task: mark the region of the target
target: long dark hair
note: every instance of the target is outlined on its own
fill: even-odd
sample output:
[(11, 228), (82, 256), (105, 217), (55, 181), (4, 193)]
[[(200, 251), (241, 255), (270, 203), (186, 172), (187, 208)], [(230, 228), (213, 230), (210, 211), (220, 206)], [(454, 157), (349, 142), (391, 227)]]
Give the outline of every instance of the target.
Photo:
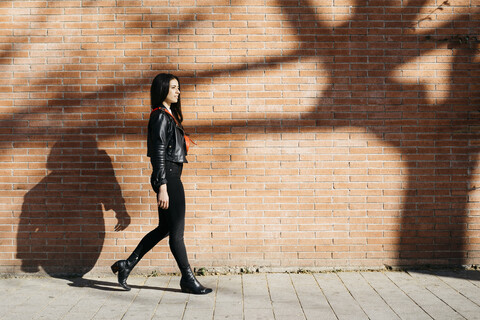
[[(163, 106), (163, 102), (166, 98), (168, 94), (170, 86), (170, 81), (174, 79), (178, 81), (180, 91), (180, 83), (179, 78), (171, 74), (163, 73), (159, 73), (154, 79), (151, 86), (151, 108), (153, 109), (158, 107)], [(181, 108), (181, 101), (179, 96), (177, 102), (171, 104), (170, 108), (173, 115), (178, 119), (179, 123), (183, 122), (183, 116)]]

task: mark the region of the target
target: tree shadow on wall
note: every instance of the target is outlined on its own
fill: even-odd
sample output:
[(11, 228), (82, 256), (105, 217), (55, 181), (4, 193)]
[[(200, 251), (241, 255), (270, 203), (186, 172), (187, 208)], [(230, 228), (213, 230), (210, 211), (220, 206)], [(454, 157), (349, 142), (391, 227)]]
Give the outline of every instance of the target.
[[(398, 157), (404, 162), (409, 181), (402, 188), (405, 193), (400, 226), (396, 232), (399, 259), (407, 263), (429, 263), (437, 261), (448, 263), (462, 264), (467, 260), (465, 255), (469, 185), (472, 181), (471, 169), (477, 166), (478, 146), (470, 143), (479, 138), (477, 97), (460, 96), (469, 92), (464, 80), (473, 77), (471, 65), (475, 60), (476, 51), (452, 47), (454, 54), (445, 85), (445, 98), (442, 103), (430, 103), (427, 94), (427, 86), (420, 80), (415, 84), (400, 83), (396, 75), (403, 66), (444, 46), (446, 37), (435, 29), (448, 29), (458, 25), (469, 29), (470, 14), (455, 16), (455, 20), (443, 22), (437, 27), (414, 30), (411, 25), (418, 25), (423, 19), (416, 21), (418, 13), (426, 1), (413, 1), (400, 9), (393, 2), (385, 1), (384, 14), (377, 15), (379, 6), (362, 0), (353, 1), (351, 18), (338, 23), (334, 28), (321, 20), (313, 1), (289, 2), (278, 1), (287, 25), (291, 26), (292, 32), (291, 42), (299, 45), (283, 57), (270, 56), (222, 70), (181, 71), (159, 64), (154, 67), (177, 73), (193, 85), (211, 83), (211, 79), (226, 74), (230, 76), (274, 69), (285, 63), (317, 62), (319, 73), (328, 74), (327, 85), (320, 94), (316, 106), (303, 113), (278, 114), (276, 119), (255, 119), (248, 115), (242, 120), (213, 120), (209, 123), (203, 122), (192, 126), (197, 133), (218, 134), (237, 132), (243, 126), (245, 131), (265, 132), (272, 129), (281, 132), (297, 132), (306, 122), (311, 126), (333, 129), (351, 127), (375, 134), (384, 145), (393, 146)], [(150, 79), (138, 79), (137, 85), (125, 86), (120, 83), (104, 87), (102, 92), (85, 93), (61, 94), (49, 101), (48, 105), (34, 110), (39, 113), (52, 112), (50, 106), (58, 106), (62, 113), (78, 113), (84, 103), (96, 105), (108, 102), (100, 97), (120, 99), (147, 86)], [(106, 135), (113, 136), (130, 133), (143, 137), (137, 122), (127, 122), (105, 128), (92, 127), (88, 120), (79, 125), (85, 126), (90, 134), (100, 130)], [(198, 21), (192, 13), (191, 21), (179, 22), (177, 29), (188, 28)], [(35, 128), (14, 128), (14, 133), (36, 134)], [(28, 119), (29, 113), (15, 114), (15, 120)], [(352, 60), (358, 62), (357, 69), (350, 69)], [(379, 34), (374, 33), (389, 26), (389, 30)], [(23, 139), (27, 135), (15, 134), (16, 139)], [(124, 111), (120, 107), (114, 106), (115, 113)], [(368, 29), (371, 34), (357, 33)], [(404, 48), (400, 47), (403, 41), (408, 45)], [(389, 13), (388, 3), (393, 4)], [(39, 133), (49, 135), (46, 130)]]
[(25, 195), (17, 235), (17, 258), (22, 260), (21, 270), (29, 273), (38, 272), (40, 267), (51, 276), (59, 277), (71, 275), (83, 276), (94, 267), (102, 251), (105, 238), (105, 223), (103, 210), (114, 210), (118, 221), (115, 227), (116, 231), (124, 230), (130, 223), (130, 218), (126, 210), (120, 187), (117, 181), (110, 158), (105, 151), (98, 149), (98, 144), (93, 136), (82, 136), (80, 141), (70, 141), (64, 140), (56, 142), (52, 148), (47, 160), (47, 169), (51, 172)]
[[(462, 265), (470, 261), (467, 250), (468, 242), (468, 202), (473, 180), (472, 171), (478, 164), (479, 144), (474, 142), (480, 138), (478, 96), (475, 87), (467, 85), (466, 79), (473, 78), (479, 42), (474, 36), (469, 44), (461, 41), (469, 36), (450, 36), (431, 28), (415, 28), (431, 16), (421, 18), (420, 9), (427, 1), (409, 2), (400, 12), (397, 4), (387, 1), (380, 9), (376, 3), (361, 0), (353, 1), (352, 16), (346, 21), (337, 23), (334, 28), (321, 19), (313, 1), (305, 0), (302, 5), (277, 3), (292, 31), (292, 42), (298, 42), (298, 49), (292, 49), (287, 56), (278, 57), (272, 56), (249, 63), (241, 70), (228, 70), (199, 73), (189, 79), (193, 85), (203, 78), (214, 77), (222, 72), (231, 75), (272, 69), (277, 70), (285, 63), (317, 62), (313, 70), (308, 70), (308, 77), (321, 77), (327, 84), (319, 95), (315, 106), (299, 114), (281, 115), (275, 126), (275, 119), (260, 120), (247, 116), (244, 125), (274, 132), (303, 132), (297, 128), (308, 126), (330, 130), (353, 128), (353, 132), (373, 133), (379, 141), (369, 141), (369, 146), (380, 142), (388, 151), (383, 151), (382, 155), (395, 157), (402, 162), (401, 174), (409, 179), (392, 190), (383, 190), (383, 196), (403, 194), (399, 224), (381, 236), (398, 239), (395, 244), (385, 243), (396, 252), (388, 260), (400, 265)], [(422, 78), (423, 70), (404, 68), (409, 64), (420, 64), (423, 56), (430, 56), (434, 50), (445, 50), (447, 54), (438, 53), (440, 59), (450, 58), (450, 68), (433, 76), (428, 74)], [(220, 126), (212, 119), (212, 126), (195, 126), (197, 132), (210, 134), (239, 132), (247, 133), (250, 129), (238, 130), (241, 121), (224, 121)], [(454, 20), (447, 23), (439, 22), (438, 29), (461, 27), (476, 31), (469, 15), (457, 15)], [(437, 98), (428, 97), (433, 84), (443, 95)], [(442, 11), (449, 3), (445, 1), (431, 12)], [(399, 71), (406, 74), (399, 77)]]

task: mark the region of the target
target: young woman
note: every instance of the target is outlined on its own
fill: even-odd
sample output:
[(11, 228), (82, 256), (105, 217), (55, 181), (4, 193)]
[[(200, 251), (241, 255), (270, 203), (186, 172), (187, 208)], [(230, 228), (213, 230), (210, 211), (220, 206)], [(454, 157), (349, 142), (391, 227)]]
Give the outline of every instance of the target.
[(151, 184), (157, 195), (157, 199), (159, 218), (159, 226), (145, 235), (131, 255), (125, 260), (119, 260), (110, 267), (114, 273), (118, 273), (118, 283), (127, 290), (131, 290), (126, 281), (131, 271), (147, 252), (153, 248), (159, 241), (168, 236), (170, 248), (182, 275), (180, 285), (182, 292), (197, 294), (207, 294), (213, 290), (202, 286), (195, 277), (189, 264), (184, 241), (185, 203), (185, 197), (183, 185), (180, 179), (184, 162), (187, 162), (186, 157), (187, 151), (183, 128), (181, 124), (183, 120), (180, 99), (180, 86), (179, 79), (174, 75), (162, 73), (156, 76), (151, 87), (151, 105), (152, 109), (148, 125), (147, 154), (150, 158), (153, 170), (151, 177)]

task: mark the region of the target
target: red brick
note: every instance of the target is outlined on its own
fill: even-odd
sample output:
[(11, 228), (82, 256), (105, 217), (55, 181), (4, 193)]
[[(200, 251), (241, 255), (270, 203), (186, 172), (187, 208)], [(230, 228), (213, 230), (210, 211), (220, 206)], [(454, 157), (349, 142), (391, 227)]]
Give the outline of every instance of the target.
[[(106, 239), (96, 268), (107, 268), (113, 259), (122, 259), (156, 223), (156, 204), (149, 183), (150, 165), (145, 153), (150, 81), (157, 72), (166, 71), (180, 75), (186, 127), (198, 143), (190, 153), (183, 178), (187, 199), (186, 242), (194, 265), (198, 262), (206, 266), (247, 265), (321, 267), (404, 265), (453, 263), (478, 264), (480, 256), (476, 243), (479, 209), (476, 187), (480, 175), (475, 174), (478, 158), (478, 85), (474, 51), (461, 47), (455, 37), (475, 33), (479, 16), (472, 14), (466, 19), (467, 7), (453, 3), (431, 19), (412, 24), (411, 20), (437, 9), (415, 2), (406, 8), (395, 2), (385, 7), (381, 1), (360, 4), (351, 11), (348, 0), (334, 4), (286, 2), (289, 14), (282, 13), (275, 1), (223, 3), (184, 1), (169, 7), (165, 1), (106, 0), (81, 2), (16, 1), (13, 8), (0, 8), (0, 46), (3, 50), (0, 85), (2, 188), (0, 216), (5, 227), (0, 242), (8, 241), (9, 254), (0, 256), (0, 266), (22, 265), (16, 257), (18, 224), (10, 219), (22, 216), (25, 200), (47, 180), (48, 190), (68, 188), (47, 198), (53, 212), (62, 206), (90, 212), (103, 205), (105, 229), (92, 217), (84, 217), (93, 233), (105, 231)], [(176, 270), (166, 242), (145, 257), (147, 266)], [(126, 231), (114, 232), (116, 210), (124, 204), (133, 221)], [(51, 161), (50, 150), (57, 140), (65, 142), (61, 148), (64, 156)], [(465, 243), (459, 256), (446, 245), (456, 238)], [(50, 239), (65, 230), (57, 226), (36, 238)], [(91, 250), (75, 244), (73, 258), (82, 252), (90, 256)], [(81, 223), (72, 217), (66, 231), (79, 230)], [(19, 240), (18, 250), (38, 249)], [(77, 204), (70, 201), (79, 190), (83, 191)], [(437, 28), (437, 35), (427, 37), (425, 32)], [(101, 197), (112, 199), (96, 203)]]

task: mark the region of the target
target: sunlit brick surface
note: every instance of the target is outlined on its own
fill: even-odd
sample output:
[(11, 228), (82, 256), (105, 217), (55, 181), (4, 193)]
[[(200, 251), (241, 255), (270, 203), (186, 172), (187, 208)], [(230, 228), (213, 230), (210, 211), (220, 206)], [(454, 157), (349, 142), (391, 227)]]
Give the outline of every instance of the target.
[[(17, 1), (0, 2), (0, 272), (84, 272), (103, 269), (130, 253), (144, 234), (156, 226), (157, 216), (154, 194), (149, 185), (150, 165), (146, 153), (146, 128), (150, 110), (149, 89), (153, 76), (162, 71), (180, 76), (185, 125), (198, 144), (191, 151), (183, 176), (187, 198), (186, 243), (193, 266), (213, 268), (253, 266), (282, 270), (294, 268), (355, 268), (427, 264), (471, 265), (480, 263), (479, 151), (480, 147), (479, 0), (413, 1), (146, 1)], [(140, 263), (139, 269), (166, 272), (177, 270), (165, 240)], [(128, 228), (115, 232), (118, 217)]]

